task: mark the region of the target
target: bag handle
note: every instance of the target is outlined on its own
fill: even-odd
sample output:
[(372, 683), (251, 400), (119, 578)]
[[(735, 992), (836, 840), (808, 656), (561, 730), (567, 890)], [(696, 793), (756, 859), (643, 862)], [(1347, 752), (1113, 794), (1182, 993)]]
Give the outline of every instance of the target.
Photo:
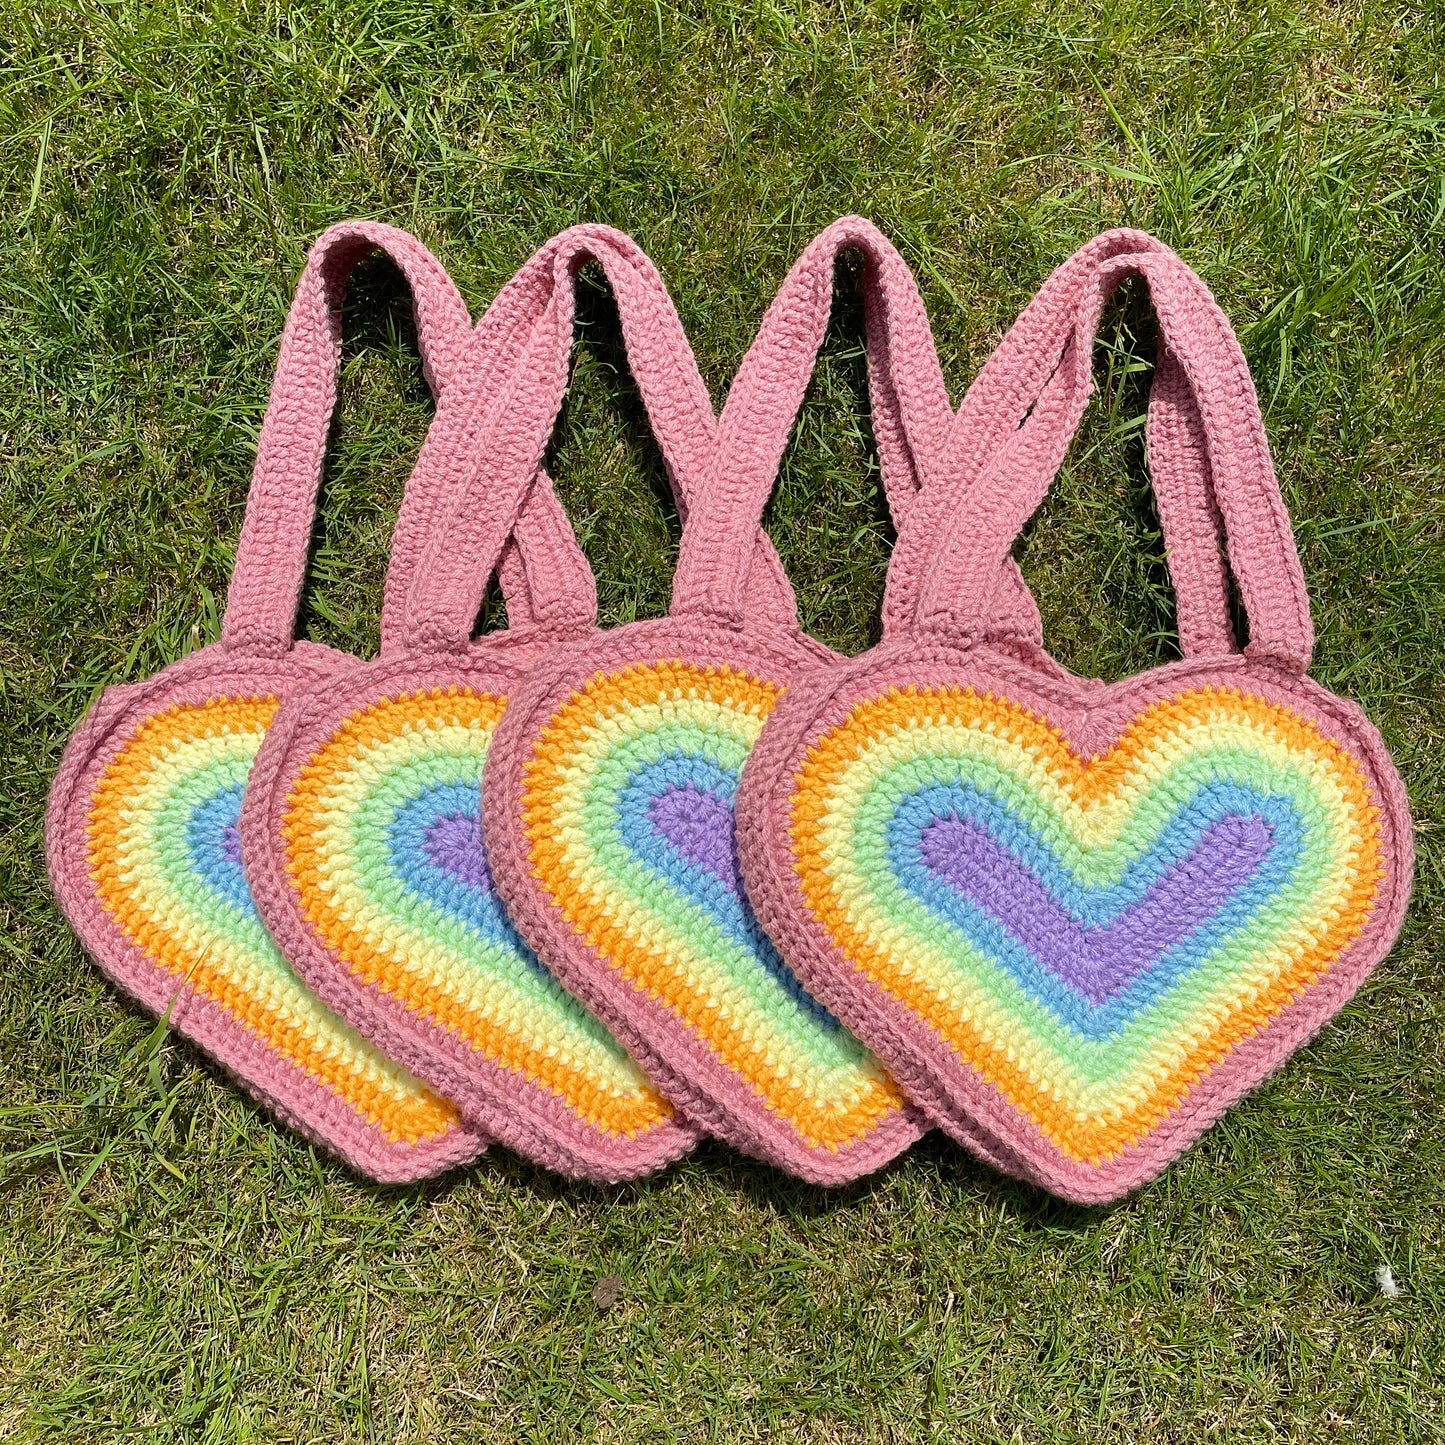
[[(405, 609), (417, 567), (472, 469), (466, 447), (455, 445), (455, 433), (466, 406), (493, 404), (525, 348), (534, 316), (544, 301), (535, 276), (524, 268), (504, 285), (475, 328), (467, 391), (442, 404), (405, 493), (392, 541), (391, 561), (386, 575), (381, 624), (381, 650), (385, 656), (405, 646)], [(507, 607), (509, 628), (540, 626), (563, 634), (589, 628), (596, 622), (596, 583), (546, 471), (538, 464), (532, 488), (498, 559), (496, 570)]]
[[(222, 624), (222, 643), (228, 650), (260, 656), (281, 656), (292, 644), (330, 422), (334, 410), (341, 349), (341, 310), (347, 283), (357, 264), (372, 251), (383, 250), (398, 265), (411, 288), (424, 373), (433, 393), (445, 397), (471, 362), (481, 337), (474, 336), (466, 305), (448, 274), (427, 248), (405, 231), (376, 221), (347, 221), (327, 229), (312, 246), (287, 318), (261, 435)], [(409, 481), (398, 524), (388, 582), (399, 586), (416, 564), (421, 536), (437, 499)], [(521, 557), (510, 544), (506, 570), (509, 608), (527, 615), (532, 607)], [(547, 511), (561, 512), (549, 486), (537, 487), (537, 525), (547, 525)]]
[[(847, 216), (827, 227), (806, 249), (785, 280), (733, 382), (720, 426), (720, 441), (705, 497), (705, 506), (685, 531), (673, 593), (672, 614), (699, 613), (740, 628), (748, 615), (740, 587), (740, 545), (764, 507), (816, 361), (830, 313), (836, 257), (845, 249), (861, 250), (865, 259), (864, 292), (870, 347), (870, 392), (879, 454), (908, 460), (914, 487), (884, 486), (900, 534), (914, 508), (915, 490), (925, 496), (947, 467), (956, 424), (922, 299), (908, 265), (878, 229), (861, 217)], [(1010, 565), (999, 603), (1001, 623), (1027, 636), (1040, 637), (1037, 608), (1017, 569)], [(883, 615), (886, 636), (909, 615), (897, 588)]]
[[(1082, 290), (1101, 264), (1122, 253), (1168, 249), (1145, 232), (1120, 228), (1094, 238), (1055, 270), (981, 368), (954, 417), (950, 455), (939, 487), (926, 494), (910, 524), (902, 528), (890, 563), (884, 610), (894, 629), (906, 632), (913, 624), (919, 589), (928, 573), (933, 537), (955, 508), (965, 506), (993, 454), (1024, 424), (1057, 359), (1059, 336), (1078, 307)], [(1177, 620), (1186, 654), (1213, 654), (1232, 646), (1229, 585), (1221, 556), (1221, 532), (1197, 403), (1174, 353), (1160, 345), (1146, 418), (1146, 442), (1152, 474), (1168, 482), (1157, 489), (1161, 526), (1170, 555), (1183, 558), (1200, 581), (1197, 589), (1179, 599)], [(996, 612), (990, 615), (989, 635), (1000, 636), (1008, 632)]]
[(1223, 528), (1228, 560), (1251, 625), (1245, 655), (1301, 672), (1308, 668), (1314, 636), (1305, 585), (1248, 366), (1229, 322), (1200, 278), (1163, 244), (1146, 237), (1149, 245), (1115, 254), (1097, 250), (1079, 276), (1076, 303), (1043, 345), (1036, 345), (1039, 316), (1020, 318), (1021, 342), (1010, 347), (995, 381), (1027, 363), (1031, 376), (1043, 375), (1031, 413), (990, 456), (964, 516), (957, 495), (937, 494), (910, 519), (929, 554), (913, 626), (971, 642), (985, 636), (987, 609), (1000, 568), (1021, 528), (1042, 500), (1081, 419), (1092, 385), (1092, 346), (1105, 301), (1126, 275), (1140, 275), (1150, 287), (1172, 373), (1166, 368), (1157, 423), (1145, 440), (1165, 448), (1150, 460), (1162, 523), (1172, 531), (1169, 562), (1181, 616), (1197, 620), (1180, 633), (1187, 655), (1202, 656), (1232, 649), (1212, 515), (1196, 484), (1205, 467)]
[[(433, 537), (405, 610), (405, 645), (430, 650), (454, 650), (465, 647), (485, 583), (550, 437), (566, 388), (571, 353), (576, 275), (589, 259), (600, 264), (616, 296), (630, 363), (654, 430), (684, 522), (715, 444), (716, 424), (711, 401), (670, 296), (652, 261), (627, 235), (608, 226), (582, 225), (559, 234), (538, 251), (511, 282), (511, 303), (532, 323), (517, 363), (507, 374), (505, 385), (489, 397), (473, 386), (465, 426), (471, 438), (466, 449), (476, 463), (444, 525)], [(796, 621), (791, 591), (770, 541), (759, 531), (753, 541), (759, 560), (748, 592), (752, 606), (783, 623)]]
[[(545, 447), (566, 383), (566, 362), (570, 354), (571, 278), (585, 259), (598, 260), (615, 289), (637, 381), (663, 453), (687, 539), (699, 529), (692, 512), (707, 483), (718, 443), (718, 424), (676, 312), (654, 265), (630, 238), (608, 227), (584, 226), (555, 238), (519, 272), (518, 285), (537, 284), (569, 309), (538, 315), (540, 353), (551, 379), (531, 392), (531, 403), (516, 398), (511, 419), (503, 421), (504, 405), (488, 413), (490, 440), (480, 446), (492, 463), (488, 473), (474, 478), (471, 497), (463, 504), (477, 551), (468, 578), (439, 576), (426, 597), (419, 596), (410, 619), (432, 647), (459, 647), (464, 615), (474, 615), (480, 569), (505, 521), (505, 505), (494, 516), (480, 513), (484, 499), (502, 485), (505, 469), (498, 464), (504, 431), (525, 456)], [(883, 485), (895, 518), (902, 519), (922, 483), (923, 467), (892, 378), (892, 342), (879, 305), (869, 302), (868, 313), (869, 372)], [(791, 629), (797, 626), (795, 600), (775, 550), (755, 516), (750, 543), (742, 543), (737, 579), (748, 615)], [(946, 391), (938, 370), (933, 404), (948, 418)], [(454, 535), (447, 549), (458, 559), (470, 554)], [(1037, 614), (1020, 580), (1019, 588), (1037, 633)], [(521, 475), (522, 461), (510, 460), (510, 486)], [(871, 271), (865, 279), (870, 295), (878, 279)], [(831, 258), (847, 241), (835, 245), (827, 267), (831, 285)], [(920, 299), (917, 314), (927, 336)]]
[[(894, 363), (870, 370), (880, 448), (890, 425), (905, 429), (927, 479), (917, 509), (931, 516), (958, 511), (991, 452), (1015, 429), (1045, 374), (1022, 364), (1013, 332), (989, 361), (955, 413), (951, 409), (923, 303), (908, 265), (873, 225), (856, 217), (845, 217), (822, 234), (790, 273), (742, 371), (761, 397), (765, 420), (761, 434), (737, 437), (750, 456), (719, 456), (718, 473), (728, 491), (718, 508), (737, 507), (736, 519), (715, 524), (728, 540), (718, 546), (718, 534), (699, 526), (686, 572), (680, 565), (681, 606), (722, 616), (736, 626), (740, 615), (730, 579), (731, 533), (762, 507), (802, 396), (827, 316), (832, 259), (850, 244), (863, 250), (874, 288), (867, 294), (869, 327), (898, 337)], [(1172, 357), (1165, 356), (1149, 422), (1165, 464), (1179, 473), (1181, 487), (1201, 504), (1206, 519), (1213, 515), (1209, 479), (1197, 441), (1198, 411)], [(911, 627), (927, 559), (910, 540), (921, 533), (918, 518), (893, 502), (900, 536), (890, 566), (883, 611), (884, 637)], [(1163, 519), (1167, 534), (1206, 568), (1212, 556), (1217, 579), (1211, 605), (1186, 618), (1190, 636), (1213, 639), (1228, 623), (1228, 591), (1215, 537), (1170, 514)], [(1079, 277), (1106, 255), (1155, 242), (1142, 233), (1121, 231), (1100, 238), (1053, 276), (1031, 308), (1030, 324), (1075, 304)], [(989, 633), (1042, 641), (1037, 607), (1010, 558), (989, 609)], [(895, 402), (879, 405), (879, 380), (894, 387)]]

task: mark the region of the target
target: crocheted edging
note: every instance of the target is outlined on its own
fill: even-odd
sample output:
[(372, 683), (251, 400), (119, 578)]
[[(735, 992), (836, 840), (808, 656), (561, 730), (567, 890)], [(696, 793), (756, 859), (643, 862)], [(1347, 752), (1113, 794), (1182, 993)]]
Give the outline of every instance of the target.
[(520, 931), (567, 985), (601, 1015), (678, 1105), (734, 1145), (815, 1182), (838, 1183), (879, 1167), (919, 1136), (920, 1118), (879, 1063), (804, 991), (760, 931), (739, 881), (733, 833), (732, 799), (742, 764), (789, 674), (826, 656), (818, 644), (787, 635), (717, 634), (694, 622), (666, 619), (632, 625), (544, 658), (513, 698), (493, 741), (485, 776), (485, 811), (497, 885)]
[(311, 645), (286, 659), (237, 661), (218, 646), (200, 650), (144, 683), (105, 695), (72, 738), (50, 794), (46, 848), (56, 897), (91, 954), (108, 977), (206, 1051), (288, 1124), (370, 1177), (393, 1182), (420, 1178), (475, 1156), (486, 1143), (462, 1123), (454, 1109), (351, 1031), (306, 990), (279, 953), (256, 915), (240, 860), (236, 823), (248, 769), (281, 695), (343, 663), (342, 655)]
[(308, 982), (358, 1029), (458, 1103), (467, 1118), (528, 1158), (569, 1176), (615, 1181), (653, 1171), (692, 1149), (698, 1135), (595, 1018), (567, 993), (517, 934), (496, 897), (481, 818), (481, 778), (493, 731), (526, 663), (555, 638), (538, 634), (530, 648), (493, 633), (463, 657), (423, 658), (405, 654), (377, 661), (299, 696), (283, 709), (255, 767), (241, 830), (261, 912)]

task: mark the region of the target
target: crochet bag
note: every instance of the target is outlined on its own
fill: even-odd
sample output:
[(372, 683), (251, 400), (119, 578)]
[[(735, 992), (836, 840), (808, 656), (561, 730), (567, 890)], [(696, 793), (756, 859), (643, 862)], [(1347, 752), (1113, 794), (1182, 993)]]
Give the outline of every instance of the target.
[[(935, 1121), (966, 1142), (986, 1130), (1007, 1168), (1079, 1202), (1113, 1199), (1156, 1175), (1230, 1104), (1269, 1075), (1344, 1004), (1396, 938), (1411, 887), (1412, 841), (1405, 794), (1380, 738), (1360, 710), (1307, 678), (1313, 632), (1305, 587), (1246, 362), (1226, 319), (1198, 277), (1163, 245), (1137, 232), (1102, 236), (1055, 273), (970, 389), (976, 428), (903, 526), (890, 571), (886, 639), (864, 656), (798, 681), (771, 716), (746, 768), (738, 808), (743, 870), (762, 923), (805, 983), (880, 1054)], [(1148, 280), (1162, 336), (1146, 441), (1178, 604), (1183, 659), (1114, 684), (1075, 678), (1031, 642), (985, 622), (999, 568), (1060, 464), (1090, 392), (1092, 338), (1107, 295), (1128, 274)], [(1250, 628), (1242, 651), (1235, 644), (1219, 530)]]
[[(405, 609), (390, 620), (377, 661), (299, 693), (281, 710), (255, 766), (241, 825), (247, 864), (260, 910), (297, 970), (353, 1025), (448, 1096), (491, 1137), (567, 1175), (617, 1181), (656, 1169), (690, 1150), (698, 1136), (600, 1022), (573, 998), (517, 934), (498, 903), (481, 823), (481, 777), (495, 727), (532, 662), (566, 642), (595, 635), (596, 597), (592, 574), (564, 518), (535, 572), (532, 622), (471, 640), (483, 590), (545, 447), (568, 379), (576, 274), (588, 259), (599, 261), (615, 292), (632, 367), (684, 513), (715, 428), (710, 402), (666, 289), (648, 258), (622, 232), (582, 225), (555, 237), (526, 264), (500, 299), (529, 339), (503, 390), (475, 396), (463, 420), (473, 474), (418, 570)], [(775, 556), (759, 569), (764, 581), (778, 573)]]
[[(798, 628), (791, 588), (758, 544), (759, 511), (745, 525), (724, 529), (716, 500), (724, 479), (742, 475), (772, 481), (797, 403), (780, 412), (774, 383), (782, 357), (810, 369), (828, 321), (835, 257), (847, 245), (865, 252), (874, 420), (890, 499), (901, 516), (917, 488), (917, 464), (893, 387), (926, 319), (906, 266), (874, 227), (850, 217), (822, 234), (790, 273), (729, 393), (705, 481), (686, 516), (670, 615), (571, 642), (537, 663), (513, 697), (492, 742), (484, 779), (484, 812), (496, 884), (518, 928), (561, 980), (596, 1011), (685, 1112), (737, 1147), (818, 1183), (839, 1183), (880, 1166), (919, 1136), (923, 1121), (879, 1063), (803, 990), (758, 929), (740, 885), (733, 846), (732, 799), (741, 764), (790, 675), (835, 656)], [(727, 610), (709, 608), (700, 584), (721, 576), (730, 588)], [(418, 590), (436, 592), (447, 579), (427, 576)]]
[[(286, 324), (225, 611), (222, 637), (140, 683), (107, 688), (70, 740), (51, 791), (45, 825), (49, 870), (56, 896), (90, 953), (115, 982), (213, 1056), (283, 1120), (375, 1179), (408, 1181), (476, 1156), (486, 1142), (447, 1102), (390, 1060), (324, 1007), (289, 968), (256, 914), (241, 864), (236, 823), (249, 768), (279, 704), (290, 692), (357, 662), (332, 648), (292, 638), (340, 359), (340, 309), (348, 278), (358, 261), (377, 248), (391, 255), (411, 285), (423, 362), (442, 412), (461, 375), (489, 348), (504, 356), (507, 339), (490, 319), (473, 336), (465, 305), (441, 265), (413, 237), (386, 225), (355, 221), (330, 228), (312, 247)], [(432, 528), (440, 493), (409, 483), (394, 535), (389, 615)], [(553, 495), (542, 485), (519, 531), (561, 515)], [(515, 608), (526, 609), (525, 580), (516, 547), (509, 547), (506, 571)]]

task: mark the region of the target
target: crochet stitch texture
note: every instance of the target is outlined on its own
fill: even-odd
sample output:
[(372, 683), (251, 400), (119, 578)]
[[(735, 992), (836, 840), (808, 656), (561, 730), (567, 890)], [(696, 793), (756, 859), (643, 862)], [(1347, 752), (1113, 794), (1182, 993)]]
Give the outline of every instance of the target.
[(983, 1077), (1026, 1110), (1043, 1135), (1071, 1160), (1100, 1164), (1159, 1124), (1205, 1069), (1225, 1059), (1358, 938), (1376, 904), (1383, 873), (1379, 814), (1358, 762), (1293, 709), (1232, 688), (1188, 688), (1146, 708), (1107, 751), (1082, 760), (1055, 728), (1018, 703), (960, 688), (887, 694), (852, 708), (846, 721), (822, 734), (797, 778), (790, 831), (793, 862), (808, 907), (856, 968), (909, 1007)]
[(288, 868), (307, 920), (332, 952), (348, 960), (353, 975), (389, 996), (426, 1001), (417, 1010), (513, 1074), (530, 1075), (587, 1125), (615, 1137), (637, 1138), (665, 1121), (670, 1110), (601, 1025), (566, 994), (517, 935), (496, 898), (482, 840), (479, 784), (488, 746), (505, 699), (461, 688), (390, 697), (354, 714), (299, 772), (283, 819)]
[[(313, 247), (286, 325), (220, 639), (140, 684), (107, 689), (69, 743), (46, 810), (47, 857), (57, 898), (104, 971), (218, 1059), (281, 1118), (376, 1179), (413, 1180), (473, 1157), (494, 1138), (567, 1175), (617, 1181), (659, 1168), (692, 1148), (702, 1127), (811, 1181), (834, 1185), (881, 1166), (934, 1122), (996, 1166), (1081, 1202), (1114, 1199), (1154, 1176), (1335, 1014), (1394, 942), (1408, 901), (1414, 853), (1403, 787), (1364, 713), (1307, 678), (1313, 638), (1307, 593), (1243, 353), (1205, 286), (1169, 248), (1137, 231), (1106, 232), (1056, 269), (953, 412), (912, 275), (874, 227), (850, 216), (823, 231), (787, 276), (718, 418), (654, 266), (621, 232), (585, 225), (556, 236), (517, 273), (476, 328), (441, 265), (407, 234), (367, 221), (334, 226)], [(1178, 603), (1182, 660), (1112, 685), (1076, 678), (1049, 656), (1010, 547), (1059, 467), (1090, 394), (1092, 343), (1107, 296), (1130, 274), (1149, 282), (1161, 327), (1145, 440)], [(367, 664), (292, 635), (339, 361), (341, 294), (359, 257), (380, 246), (407, 274), (437, 413), (401, 505), (383, 599), (381, 656)], [(898, 529), (877, 649), (843, 660), (799, 630), (792, 590), (759, 521), (827, 322), (836, 255), (863, 251), (870, 391), (885, 491)], [(592, 575), (540, 463), (567, 384), (577, 269), (594, 259), (606, 272), (685, 526), (669, 617), (599, 633)], [(510, 628), (473, 641), (470, 631), (493, 571), (508, 600)], [(1232, 628), (1231, 577), (1250, 624), (1242, 647)]]
[(596, 676), (574, 692), (546, 723), (528, 758), (521, 804), (534, 876), (550, 901), (589, 949), (673, 1016), (705, 1026), (707, 1047), (810, 1150), (842, 1151), (902, 1109), (903, 1095), (874, 1058), (800, 987), (758, 926), (740, 887), (733, 840), (732, 802), (742, 765), (780, 688), (727, 666), (704, 668), (678, 660), (634, 664)]
[[(1408, 897), (1413, 852), (1405, 795), (1379, 737), (1359, 710), (1306, 678), (1312, 634), (1304, 585), (1245, 363), (1222, 312), (1185, 264), (1153, 238), (1127, 230), (1103, 235), (1056, 272), (970, 388), (977, 430), (908, 515), (895, 553), (908, 596), (885, 613), (885, 642), (868, 654), (797, 679), (766, 724), (745, 769), (737, 803), (743, 872), (763, 926), (806, 984), (881, 1056), (931, 1117), (967, 1144), (987, 1135), (1002, 1166), (1079, 1201), (1112, 1199), (1152, 1177), (1336, 1012), (1395, 939)], [(1105, 298), (1125, 274), (1147, 277), (1160, 315), (1162, 342), (1148, 429), (1151, 467), (1178, 597), (1183, 660), (1110, 686), (1072, 677), (1033, 642), (987, 621), (998, 566), (1060, 463), (1089, 393), (1091, 342)], [(1251, 623), (1248, 645), (1235, 649), (1220, 532)]]
[(455, 1110), (332, 1019), (284, 963), (256, 913), (241, 866), (237, 824), (247, 771), (278, 703), (276, 697), (220, 698), (150, 713), (104, 768), (92, 792), (87, 824), (87, 864), (98, 903), (128, 942), (148, 955), (160, 972), (181, 980), (239, 1028), (304, 1072), (322, 1098), (326, 1090), (351, 1105), (392, 1148), (423, 1145), (456, 1127)]
[[(606, 227), (582, 226), (556, 236), (529, 261), (496, 304), (513, 312), (522, 356), (500, 387), (478, 389), (458, 428), (472, 469), (416, 576), (399, 633), (386, 636), (376, 663), (291, 700), (256, 763), (242, 829), (262, 911), (298, 968), (360, 1030), (456, 1101), (490, 1135), (559, 1172), (610, 1181), (660, 1168), (692, 1147), (699, 1133), (516, 929), (497, 899), (490, 826), (482, 827), (481, 781), (498, 723), (519, 683), (556, 649), (595, 632), (595, 587), (566, 521), (533, 561), (534, 615), (529, 624), (470, 640), (483, 585), (534, 477), (566, 385), (576, 273), (589, 258), (602, 264), (617, 298), (630, 359), (684, 512), (698, 479), (694, 458), (709, 446), (715, 419), (679, 321), (654, 266), (629, 238)], [(777, 574), (776, 557), (758, 535), (759, 588)], [(540, 606), (535, 590), (545, 584), (552, 602)]]

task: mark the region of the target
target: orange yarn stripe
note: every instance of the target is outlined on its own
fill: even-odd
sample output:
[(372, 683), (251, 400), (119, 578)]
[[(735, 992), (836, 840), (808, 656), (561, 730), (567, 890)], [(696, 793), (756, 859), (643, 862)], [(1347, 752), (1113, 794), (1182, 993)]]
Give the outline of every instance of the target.
[(370, 707), (348, 719), (302, 770), (289, 797), (283, 822), (288, 876), (315, 933), (357, 979), (396, 998), (406, 1009), (454, 1034), (488, 1058), (552, 1092), (589, 1123), (616, 1134), (634, 1138), (672, 1117), (672, 1106), (655, 1091), (619, 1097), (598, 1086), (594, 1079), (569, 1061), (534, 1049), (504, 1021), (491, 1017), (426, 978), (406, 957), (373, 945), (337, 907), (321, 884), (323, 863), (318, 845), (322, 799), (364, 748), (390, 740), (403, 730), (454, 725), (494, 728), (505, 708), (506, 698), (454, 687), (404, 695), (383, 705)]
[(774, 707), (781, 688), (725, 666), (701, 669), (674, 661), (650, 665), (632, 665), (612, 675), (598, 675), (557, 711), (540, 734), (524, 769), (523, 814), (534, 876), (577, 933), (598, 956), (642, 992), (662, 1002), (733, 1071), (741, 1076), (774, 1113), (786, 1119), (811, 1147), (824, 1147), (834, 1152), (858, 1139), (905, 1102), (896, 1084), (880, 1071), (846, 1112), (824, 1108), (777, 1069), (744, 1030), (718, 1009), (716, 1001), (696, 986), (675, 958), (649, 947), (615, 920), (600, 902), (586, 895), (578, 886), (558, 833), (556, 814), (563, 773), (587, 729), (611, 716), (670, 699), (701, 699), (763, 717)]
[(278, 706), (277, 698), (218, 699), (200, 708), (178, 704), (145, 720), (124, 750), (110, 764), (94, 790), (88, 824), (88, 862), (99, 901), (131, 942), (145, 952), (155, 964), (226, 1009), (245, 1029), (340, 1098), (394, 1141), (412, 1144), (444, 1133), (459, 1122), (455, 1108), (429, 1091), (403, 1099), (363, 1072), (348, 1067), (344, 1058), (269, 1005), (266, 1000), (188, 949), (169, 929), (141, 893), (119, 874), (119, 830), (127, 802), (169, 747), (231, 730), (265, 732)]

